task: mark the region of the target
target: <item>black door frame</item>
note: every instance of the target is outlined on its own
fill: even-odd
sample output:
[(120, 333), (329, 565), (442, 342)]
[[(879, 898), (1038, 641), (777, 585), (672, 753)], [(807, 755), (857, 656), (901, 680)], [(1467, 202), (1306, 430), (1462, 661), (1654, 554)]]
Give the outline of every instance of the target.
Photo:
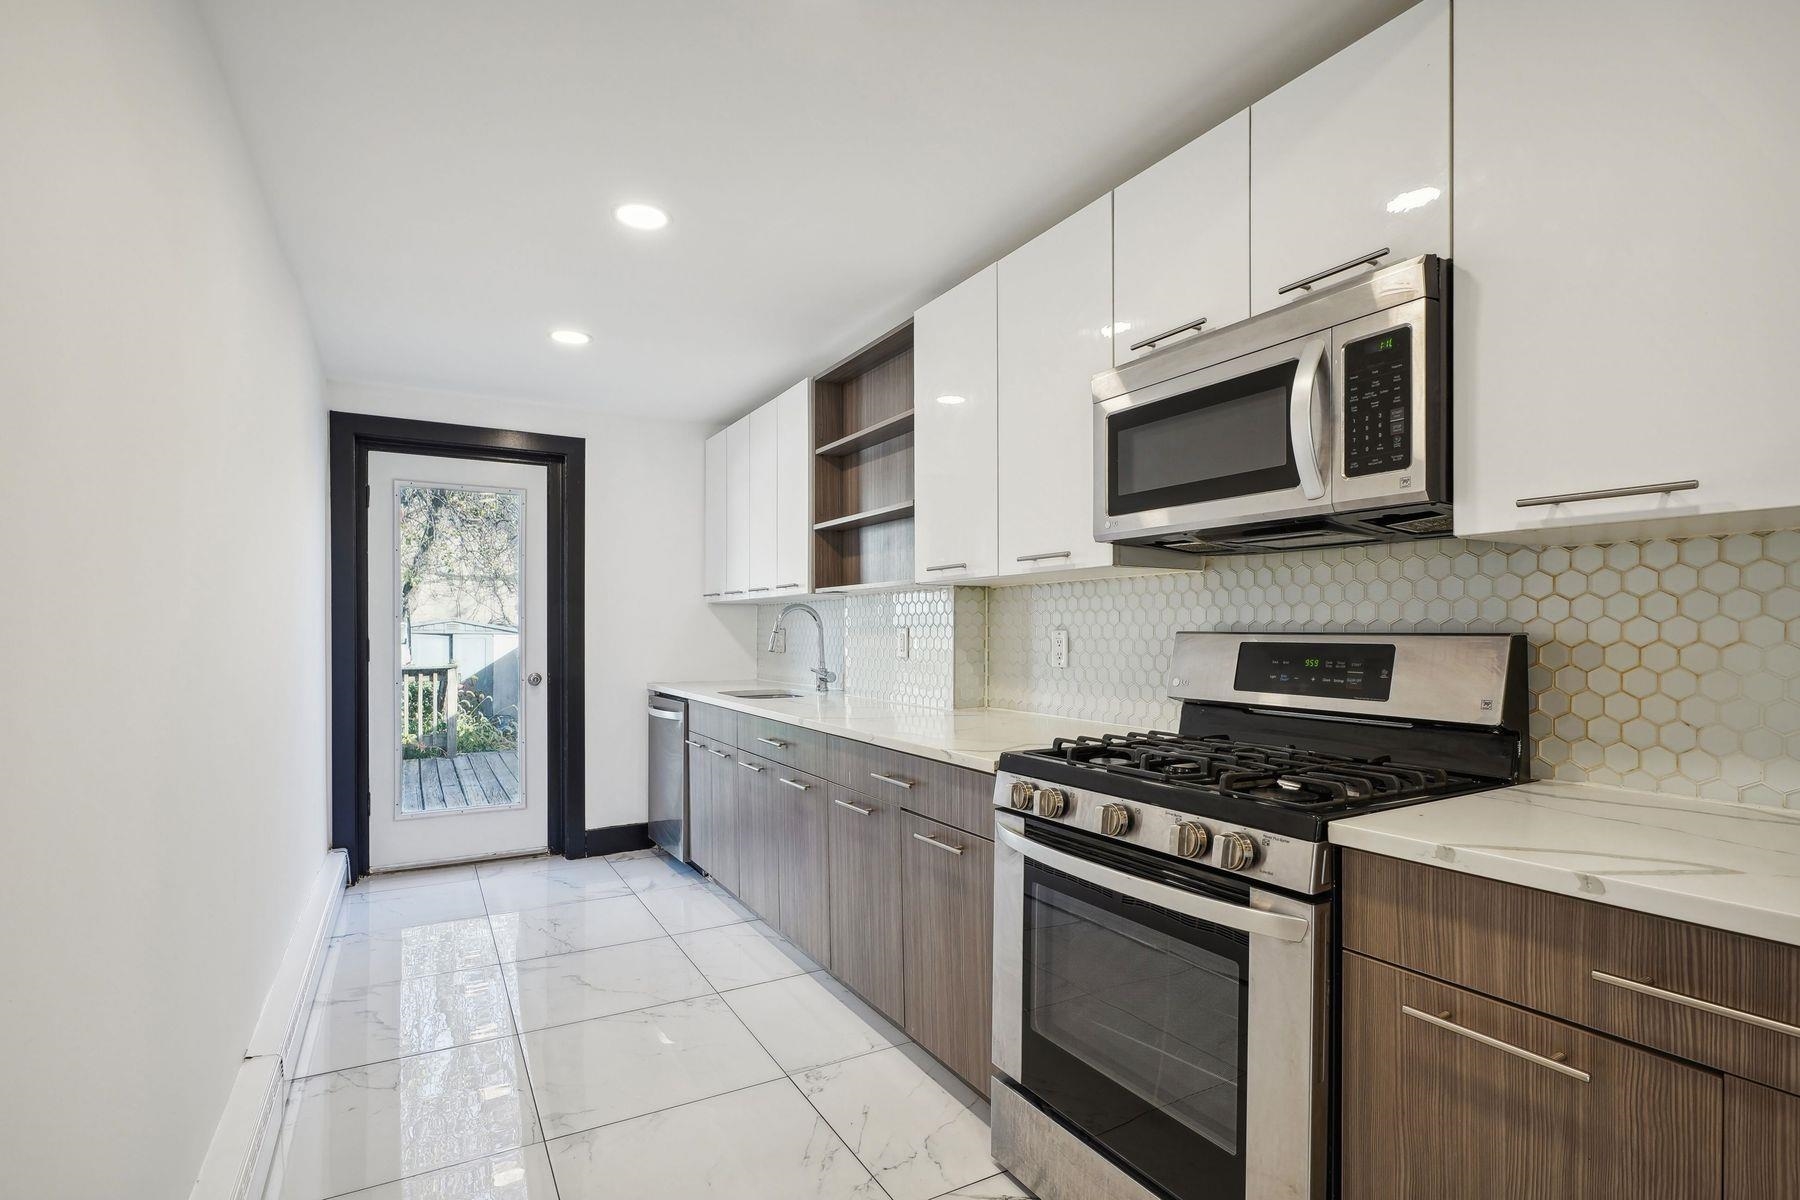
[(585, 658), (584, 649), (585, 443), (584, 439), (332, 411), (329, 438), (330, 490), (331, 739), (332, 743), (331, 843), (349, 851), (351, 880), (369, 873), (368, 696), (367, 526), (369, 451), (385, 451), (543, 465), (548, 476), (547, 689), (549, 738), (547, 836), (550, 851), (572, 859), (586, 857), (585, 782)]

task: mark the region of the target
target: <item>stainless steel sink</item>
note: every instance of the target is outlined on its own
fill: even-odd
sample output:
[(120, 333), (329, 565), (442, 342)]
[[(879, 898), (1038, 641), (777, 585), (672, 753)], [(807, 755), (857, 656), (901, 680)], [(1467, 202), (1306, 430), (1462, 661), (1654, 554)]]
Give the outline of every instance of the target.
[(802, 693), (782, 690), (724, 690), (719, 694), (736, 698), (751, 699), (787, 699), (800, 698)]

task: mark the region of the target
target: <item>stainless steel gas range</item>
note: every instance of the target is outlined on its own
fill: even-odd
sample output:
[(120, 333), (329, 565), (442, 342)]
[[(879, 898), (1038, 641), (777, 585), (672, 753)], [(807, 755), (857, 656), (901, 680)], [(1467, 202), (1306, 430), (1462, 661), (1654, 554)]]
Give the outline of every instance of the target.
[(997, 783), (992, 1119), (995, 1159), (1046, 1200), (1321, 1200), (1332, 1186), (1334, 854), (1326, 839), (1330, 820), (1517, 782), (1525, 775), (1526, 643), (1519, 635), (1276, 635), (1179, 633), (1170, 694), (1182, 702), (1179, 731), (1059, 740), (1046, 749), (1002, 755)]

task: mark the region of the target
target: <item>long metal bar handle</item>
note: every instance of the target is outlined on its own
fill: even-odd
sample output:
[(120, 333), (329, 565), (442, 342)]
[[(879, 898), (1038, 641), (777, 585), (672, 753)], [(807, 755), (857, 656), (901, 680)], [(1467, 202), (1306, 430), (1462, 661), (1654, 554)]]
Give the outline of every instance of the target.
[(706, 747), (702, 747), (708, 753), (716, 757), (725, 758), (730, 757), (727, 752)]
[(769, 587), (759, 587), (757, 588), (749, 588), (748, 591), (751, 594), (766, 593), (773, 589)]
[(1383, 247), (1376, 250), (1288, 284), (1278, 289), (1277, 294), (1284, 295), (1297, 290), (1310, 290), (1313, 285), (1333, 276), (1358, 266), (1375, 265), (1391, 252), (1390, 248)]
[(811, 790), (811, 785), (783, 777), (777, 781), (796, 790), (807, 791)]
[(788, 749), (788, 743), (777, 739), (759, 736), (755, 739), (761, 743), (766, 744), (778, 749)]
[(740, 761), (739, 765), (753, 772), (760, 773), (766, 768), (752, 764)]
[(1027, 563), (1048, 560), (1072, 558), (1072, 551), (1068, 550), (1018, 556), (1016, 562)]
[(1147, 347), (1153, 346), (1178, 334), (1193, 330), (1197, 330), (1206, 324), (1208, 318), (1203, 316), (1195, 320), (1188, 322), (1142, 340), (1131, 345), (1130, 350), (1134, 352)]
[(964, 855), (964, 848), (950, 844), (939, 839), (934, 835), (919, 833), (915, 833), (911, 836), (916, 840), (923, 842), (937, 849), (959, 856)]
[(647, 711), (652, 718), (673, 721), (682, 721), (685, 715), (680, 710), (663, 710), (650, 707)]
[(683, 740), (687, 746), (691, 748), (696, 748), (705, 750), (708, 749), (704, 744), (692, 738), (687, 738)]
[(1426, 1013), (1403, 1004), (1400, 1010), (1406, 1015), (1458, 1035), (1585, 1083), (1592, 1081), (1590, 1075), (1556, 1059), (1540, 1055), (1447, 1020), (1447, 1014), (1441, 1015)]
[(1319, 455), (1314, 432), (1314, 421), (1327, 339), (1321, 336), (1310, 340), (1301, 352), (1291, 392), (1289, 414), (1290, 435), (1299, 482), (1304, 496), (1310, 500), (1321, 499), (1325, 493), (1325, 485), (1319, 464)]
[(1668, 493), (1697, 489), (1701, 486), (1698, 480), (1689, 479), (1616, 488), (1547, 495), (1519, 499), (1514, 503), (1520, 508), (1556, 505), (1604, 499)]
[(1800, 1038), (1800, 1027), (1754, 1013), (1721, 1005), (1657, 987), (1645, 982), (1621, 977), (1593, 969), (1589, 975), (1598, 982), (1783, 1034), (1790, 1037)]
[(933, 572), (961, 569), (966, 569), (968, 565), (966, 562), (956, 562), (936, 565), (928, 565), (925, 569), (928, 573)]
[(1309, 925), (1305, 919), (1237, 904), (1153, 882), (1034, 842), (1002, 825), (996, 827), (997, 840), (1016, 852), (1081, 879), (1152, 905), (1237, 930), (1290, 942), (1301, 942), (1307, 936)]
[(835, 805), (849, 810), (860, 816), (869, 816), (874, 814), (875, 809), (861, 805), (839, 798), (834, 797), (832, 801)]
[(912, 782), (900, 779), (879, 773), (870, 772), (870, 777), (888, 784), (908, 790), (914, 786)]

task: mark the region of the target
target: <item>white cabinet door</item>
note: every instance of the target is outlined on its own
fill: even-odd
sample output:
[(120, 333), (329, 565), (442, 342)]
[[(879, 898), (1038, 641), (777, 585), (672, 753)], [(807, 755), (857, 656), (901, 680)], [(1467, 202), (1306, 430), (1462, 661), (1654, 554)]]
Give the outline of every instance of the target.
[(707, 439), (704, 446), (703, 581), (703, 596), (708, 599), (720, 599), (724, 590), (727, 571), (728, 512), (727, 507), (728, 485), (727, 445), (728, 433), (722, 430)]
[(1205, 318), (1205, 329), (1217, 329), (1250, 316), (1250, 114), (1246, 109), (1117, 188), (1113, 196), (1113, 252), (1112, 365), (1118, 365), (1194, 334), (1186, 330), (1133, 350), (1134, 344)]
[(1111, 564), (1111, 549), (1093, 540), (1093, 401), (1088, 380), (1110, 366), (1110, 348), (1102, 330), (1108, 319), (1109, 279), (1112, 256), (1112, 199), (1104, 196), (1001, 260), (998, 267), (998, 556), (1001, 575)]
[(778, 482), (780, 466), (777, 405), (772, 401), (754, 410), (749, 416), (750, 458), (749, 549), (748, 594), (755, 599), (773, 595), (777, 579)]
[(792, 596), (811, 590), (813, 464), (811, 390), (811, 379), (801, 381), (773, 401), (777, 411), (777, 508), (775, 593)]
[[(1792, 212), (1800, 181), (1791, 128), (1800, 93), (1791, 57), (1800, 40), (1800, 5), (1761, 5), (1752, 19), (1698, 6), (1606, 0), (1458, 0), (1456, 61), (1455, 518), (1458, 534), (1543, 542), (1789, 527), (1800, 522), (1800, 419), (1788, 342), (1800, 310), (1792, 285), (1800, 270), (1800, 228)], [(1519, 499), (1696, 480), (1692, 490), (1519, 507)]]
[[(1251, 239), (1252, 311), (1261, 313), (1307, 293), (1283, 288), (1334, 267), (1352, 264), (1317, 284), (1330, 287), (1368, 269), (1354, 260), (1385, 248), (1384, 263), (1428, 253), (1451, 253), (1450, 0), (1425, 0), (1261, 101), (1251, 108)], [(1546, 28), (1539, 35), (1547, 40), (1560, 36)]]
[(991, 265), (917, 311), (914, 323), (915, 471), (915, 578), (922, 583), (944, 583), (996, 574), (996, 303), (997, 268)]
[(727, 428), (727, 471), (725, 568), (723, 578), (722, 596), (729, 600), (741, 600), (746, 596), (749, 587), (751, 553), (752, 457), (750, 417), (744, 416)]

